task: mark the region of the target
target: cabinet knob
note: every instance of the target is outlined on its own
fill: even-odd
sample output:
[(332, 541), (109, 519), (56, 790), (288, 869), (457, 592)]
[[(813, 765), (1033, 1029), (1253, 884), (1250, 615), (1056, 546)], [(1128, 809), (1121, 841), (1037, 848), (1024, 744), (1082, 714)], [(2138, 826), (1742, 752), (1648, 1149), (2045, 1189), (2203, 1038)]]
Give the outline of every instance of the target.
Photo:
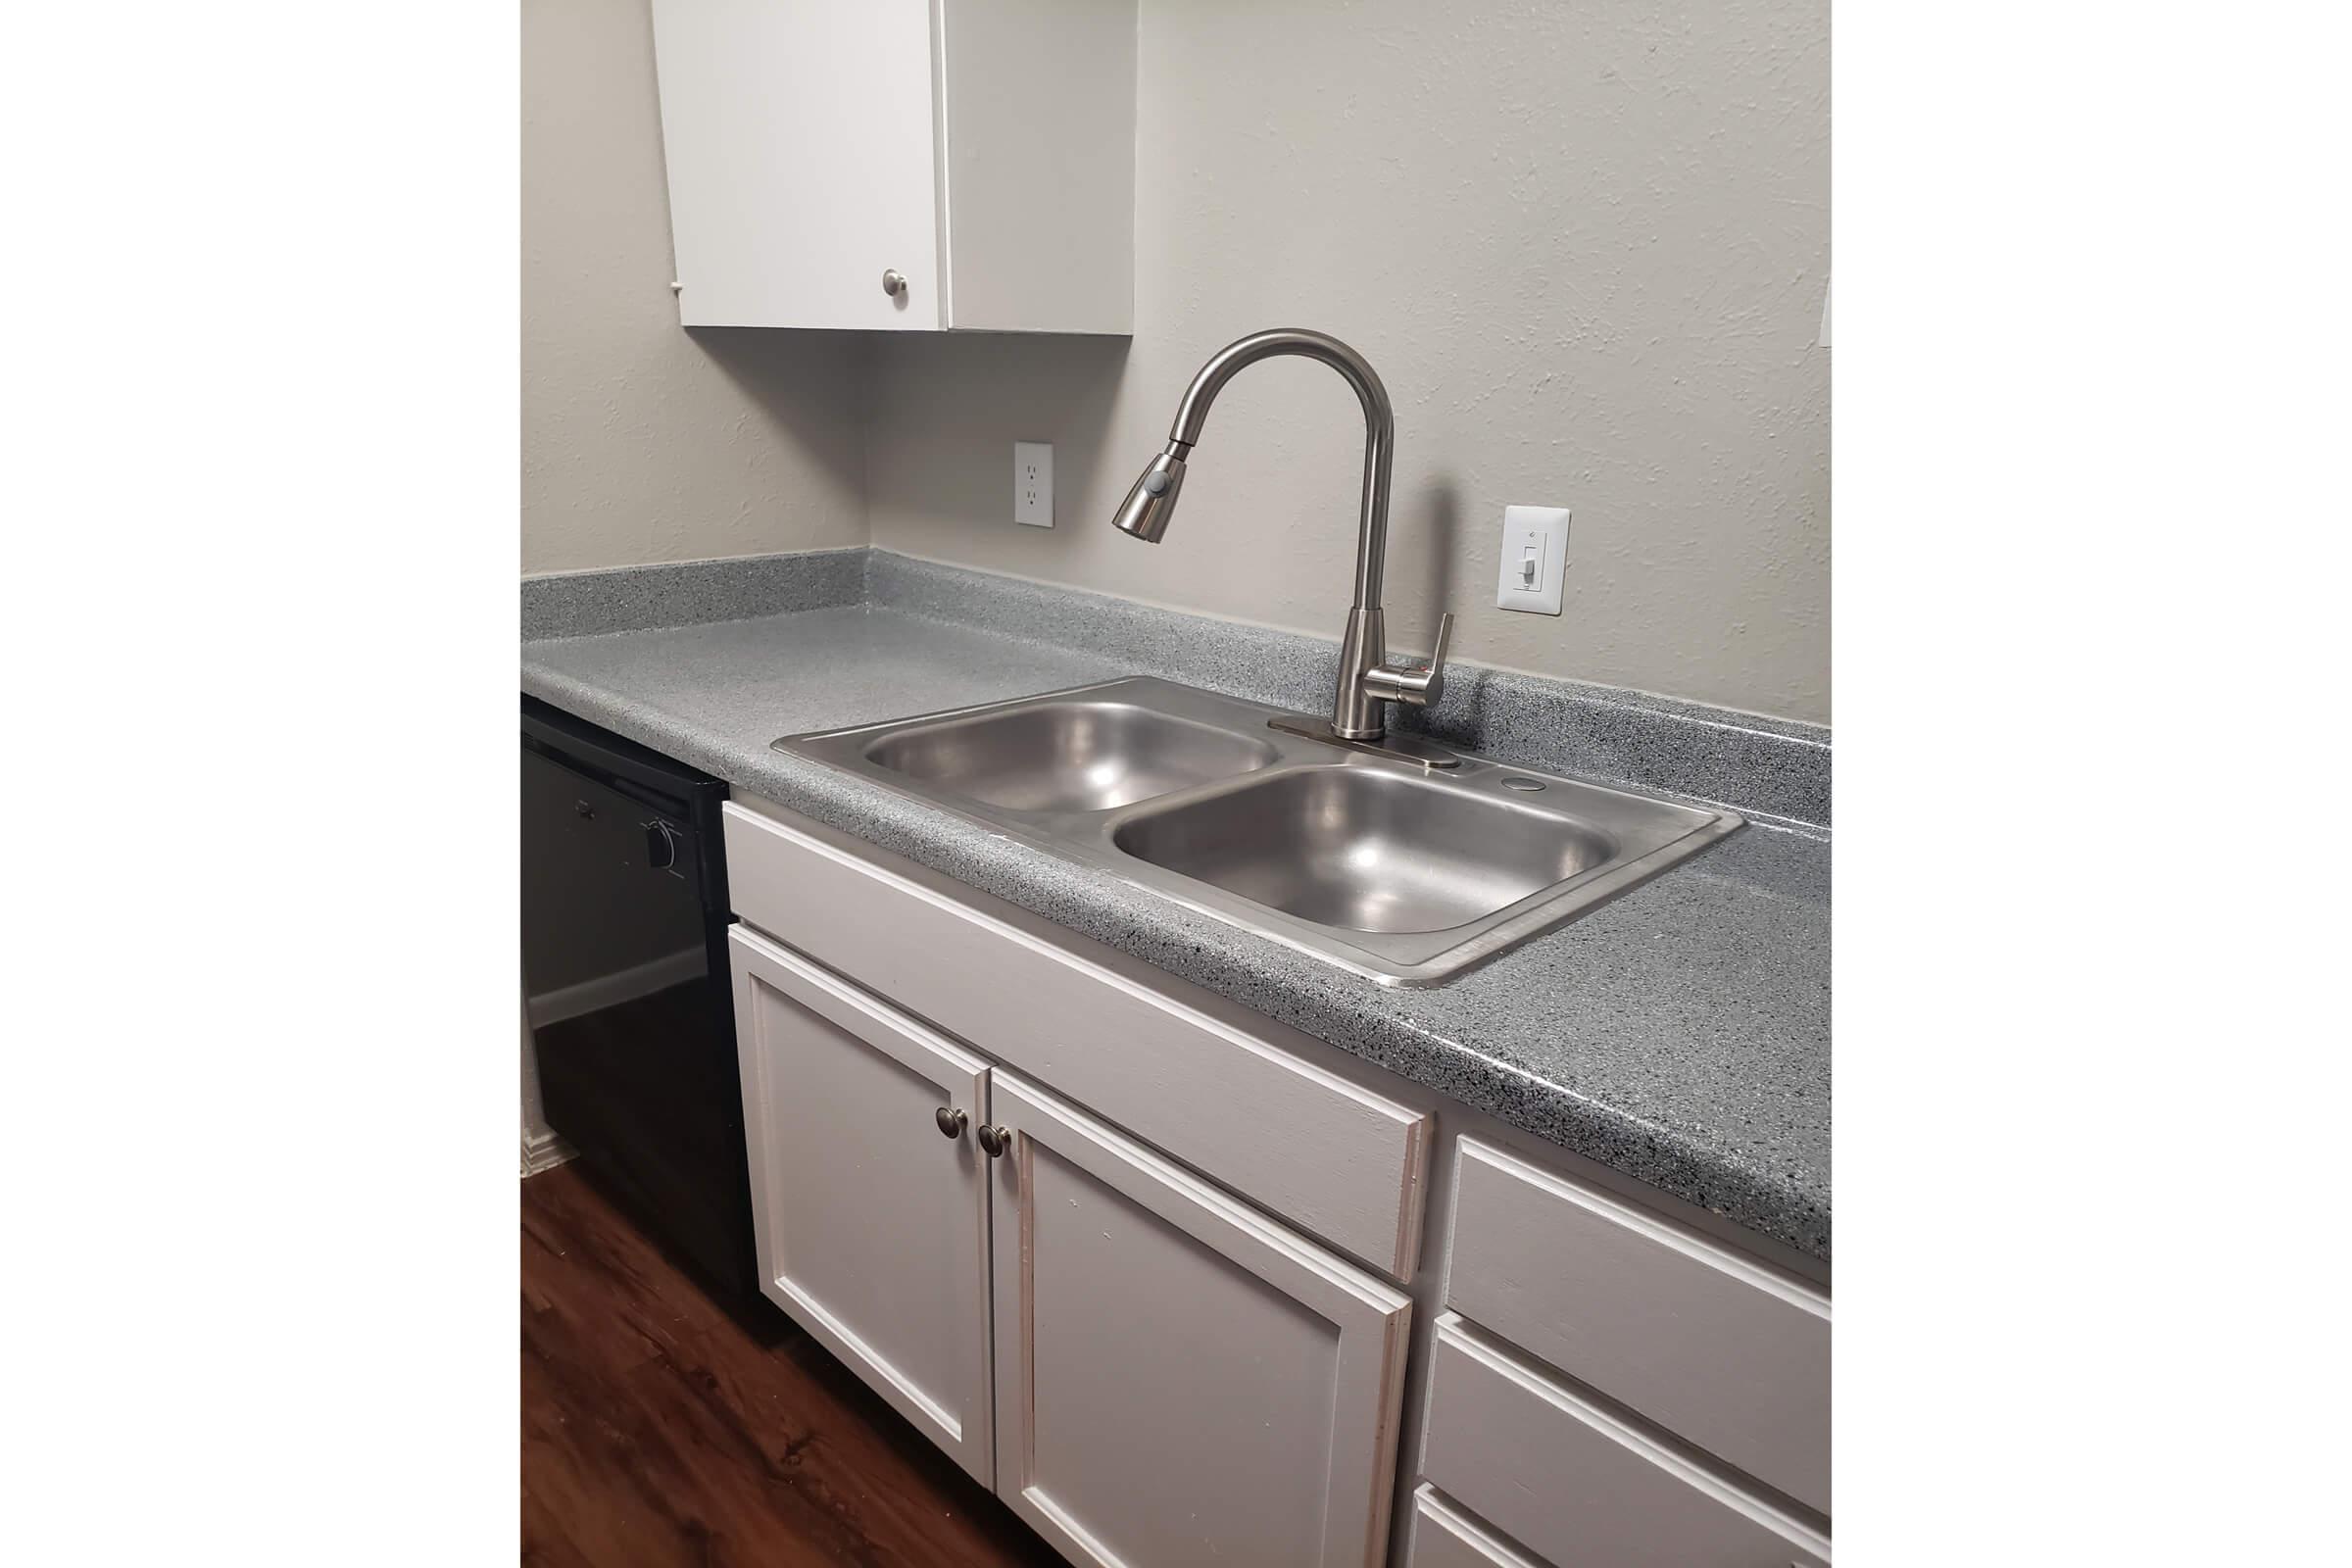
[(904, 294), (907, 287), (907, 281), (902, 273), (895, 270), (887, 270), (882, 276), (882, 287), (885, 294), (894, 298)]
[(935, 1112), (935, 1122), (942, 1134), (951, 1139), (958, 1138), (967, 1124), (967, 1113), (959, 1108), (941, 1106)]
[(977, 1129), (975, 1136), (981, 1148), (991, 1158), (1000, 1157), (1010, 1148), (1012, 1134), (1001, 1126), (983, 1125)]

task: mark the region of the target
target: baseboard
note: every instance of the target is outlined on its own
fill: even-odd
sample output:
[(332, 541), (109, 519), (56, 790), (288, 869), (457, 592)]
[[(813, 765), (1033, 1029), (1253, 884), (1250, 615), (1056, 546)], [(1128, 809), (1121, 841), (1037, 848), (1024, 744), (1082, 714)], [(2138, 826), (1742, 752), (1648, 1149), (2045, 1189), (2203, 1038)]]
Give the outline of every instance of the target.
[(550, 1127), (536, 1129), (526, 1129), (521, 1140), (521, 1175), (526, 1178), (554, 1168), (576, 1157), (577, 1151)]

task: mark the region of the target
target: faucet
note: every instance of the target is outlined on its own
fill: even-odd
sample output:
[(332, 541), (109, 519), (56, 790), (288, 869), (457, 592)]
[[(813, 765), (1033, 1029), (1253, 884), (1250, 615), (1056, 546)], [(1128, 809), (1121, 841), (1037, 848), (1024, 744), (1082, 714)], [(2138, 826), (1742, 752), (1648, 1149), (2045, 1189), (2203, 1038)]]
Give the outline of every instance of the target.
[[(1209, 407), (1227, 382), (1245, 367), (1270, 357), (1295, 354), (1318, 361), (1337, 370), (1356, 392), (1366, 419), (1364, 473), (1352, 602), (1346, 627), (1328, 738), (1367, 749), (1407, 751), (1393, 740), (1384, 745), (1386, 703), (1398, 702), (1425, 709), (1440, 700), (1453, 617), (1449, 612), (1441, 616), (1434, 652), (1426, 667), (1406, 669), (1388, 665), (1381, 595), (1384, 571), (1394, 426), (1391, 404), (1379, 376), (1356, 351), (1329, 335), (1302, 329), (1272, 329), (1250, 334), (1219, 351), (1199, 370), (1180, 403), (1166, 449), (1146, 467), (1114, 517), (1114, 527), (1148, 543), (1157, 544), (1164, 535), (1184, 479), (1186, 460), (1199, 442)], [(1417, 757), (1434, 766), (1452, 763)]]

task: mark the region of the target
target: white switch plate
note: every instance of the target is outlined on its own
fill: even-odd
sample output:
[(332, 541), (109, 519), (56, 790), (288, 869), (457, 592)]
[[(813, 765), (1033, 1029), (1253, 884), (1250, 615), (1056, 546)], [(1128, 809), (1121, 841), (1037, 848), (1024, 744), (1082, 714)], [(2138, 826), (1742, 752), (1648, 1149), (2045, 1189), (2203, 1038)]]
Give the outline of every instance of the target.
[(1562, 613), (1562, 591), (1567, 553), (1571, 509), (1506, 505), (1503, 519), (1501, 558), (1496, 603), (1500, 609), (1556, 615)]
[(1050, 443), (1014, 442), (1014, 495), (1013, 517), (1017, 523), (1046, 528), (1054, 526), (1053, 486), (1054, 480), (1053, 448)]

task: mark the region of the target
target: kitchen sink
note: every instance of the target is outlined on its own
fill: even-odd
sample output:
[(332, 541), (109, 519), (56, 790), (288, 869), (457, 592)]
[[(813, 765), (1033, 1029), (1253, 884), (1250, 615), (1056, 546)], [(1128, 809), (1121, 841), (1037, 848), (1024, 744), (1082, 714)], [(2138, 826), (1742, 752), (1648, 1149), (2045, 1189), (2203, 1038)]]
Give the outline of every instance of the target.
[(862, 754), (874, 766), (1000, 808), (1024, 812), (1103, 810), (1268, 766), (1281, 756), (1271, 742), (1164, 713), (1130, 702), (1096, 699), (1051, 701), (895, 730), (872, 741)]
[(1113, 832), (1113, 845), (1138, 858), (1318, 924), (1363, 933), (1431, 932), (1462, 926), (1601, 865), (1614, 853), (1614, 842), (1601, 832), (1554, 814), (1456, 792), (1390, 770), (1313, 766), (1133, 818)]
[(1728, 812), (1428, 747), (1429, 761), (1343, 746), (1295, 732), (1298, 715), (1152, 677), (1139, 677), (979, 708), (779, 739), (775, 749), (842, 768), (1388, 985), (1428, 986), (1587, 912), (1739, 829), (1741, 819)]

